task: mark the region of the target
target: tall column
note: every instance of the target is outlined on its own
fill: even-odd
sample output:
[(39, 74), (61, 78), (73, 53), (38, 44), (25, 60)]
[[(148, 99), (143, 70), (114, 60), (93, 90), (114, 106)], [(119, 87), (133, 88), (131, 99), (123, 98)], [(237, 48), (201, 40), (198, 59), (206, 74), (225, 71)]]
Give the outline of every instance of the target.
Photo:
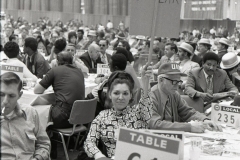
[(30, 10), (31, 8), (31, 0), (24, 0), (24, 10)]
[(32, 0), (31, 6), (31, 10), (36, 11), (37, 11), (41, 10), (41, 0)]
[(63, 0), (63, 12), (65, 12), (69, 13), (73, 12), (74, 0)]
[(19, 9), (22, 10), (24, 9), (24, 0), (19, 0)]
[(100, 14), (100, 0), (94, 0), (94, 7), (93, 14)]
[(48, 11), (49, 9), (49, 0), (40, 0), (41, 6), (41, 11)]
[(19, 1), (17, 0), (8, 0), (7, 3), (7, 8), (11, 10), (18, 10), (19, 8)]
[(50, 0), (50, 11), (60, 11), (61, 13), (62, 10), (62, 8), (63, 4), (62, 6), (63, 1), (61, 0)]
[(1, 9), (7, 9), (7, 5), (8, 1), (6, 0), (1, 0)]
[(112, 15), (118, 15), (118, 0), (112, 0), (112, 8), (113, 10)]
[(81, 0), (74, 0), (73, 5), (73, 12), (76, 13), (81, 13)]

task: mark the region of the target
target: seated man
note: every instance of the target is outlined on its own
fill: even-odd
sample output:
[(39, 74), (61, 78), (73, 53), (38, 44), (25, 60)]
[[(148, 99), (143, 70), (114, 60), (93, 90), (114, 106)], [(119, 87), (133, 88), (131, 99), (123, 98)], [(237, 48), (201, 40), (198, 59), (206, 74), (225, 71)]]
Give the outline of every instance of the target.
[(178, 50), (177, 46), (176, 45), (171, 43), (167, 43), (165, 46), (165, 50), (164, 51), (165, 55), (161, 57), (160, 61), (153, 66), (153, 69), (158, 69), (162, 64), (171, 62), (175, 62), (179, 61), (179, 59), (176, 54), (177, 54)]
[(37, 49), (38, 45), (37, 40), (32, 37), (29, 37), (25, 39), (24, 49), (24, 53), (28, 54), (27, 55), (26, 61), (25, 63), (28, 69), (35, 75), (39, 78), (43, 78), (43, 75), (47, 73), (50, 69), (50, 65), (48, 63), (40, 53), (38, 53)]
[(88, 52), (87, 52), (82, 55), (81, 55), (80, 59), (84, 62), (85, 66), (89, 69), (89, 73), (97, 73), (97, 63), (103, 64), (102, 60), (101, 62), (100, 53), (100, 49), (98, 45), (94, 43), (92, 44), (90, 44), (88, 48)]
[(21, 96), (23, 92), (21, 91), (22, 87), (22, 82), (16, 74), (11, 72), (7, 72), (0, 76), (1, 86), (1, 111), (2, 109), (1, 118), (1, 158), (4, 159), (38, 160), (49, 160), (50, 144), (49, 139), (45, 130), (42, 126), (37, 111), (31, 106), (22, 108), (22, 106), (18, 104), (18, 100)]
[(238, 93), (238, 90), (230, 80), (227, 74), (224, 70), (220, 69), (217, 68), (219, 62), (219, 58), (218, 55), (213, 52), (207, 52), (203, 57), (203, 65), (201, 68), (197, 68), (190, 71), (189, 74), (188, 79), (186, 83), (185, 89), (185, 93), (190, 97), (192, 98), (196, 98), (200, 97), (201, 98), (206, 102), (212, 101), (212, 100), (227, 96), (233, 96)]
[(194, 53), (193, 52), (193, 47), (191, 45), (184, 42), (178, 47), (178, 51), (177, 56), (179, 58), (180, 62), (180, 72), (188, 75), (190, 71), (194, 68), (198, 68), (200, 67), (198, 63), (191, 61), (190, 58)]
[[(185, 74), (180, 72), (178, 63), (166, 63), (161, 65), (158, 71), (158, 84), (151, 88), (150, 96), (153, 102), (153, 111), (152, 116), (149, 122), (149, 128), (154, 129), (161, 129), (174, 130), (190, 132), (202, 133), (206, 129), (213, 129), (221, 131), (221, 127), (217, 125), (210, 121), (205, 115), (200, 113), (188, 105), (185, 100), (181, 98), (177, 91), (178, 86), (183, 82), (180, 80), (180, 76)], [(201, 123), (180, 123), (180, 121), (186, 122), (190, 122), (191, 120), (204, 121)]]
[(23, 67), (23, 76), (24, 80), (26, 78), (30, 78), (34, 81), (37, 81), (38, 78), (33, 74), (30, 72), (26, 65), (17, 58), (19, 54), (19, 47), (17, 43), (13, 42), (7, 42), (4, 46), (4, 52), (9, 59), (4, 62), (8, 65), (14, 65), (18, 66)]
[[(53, 123), (53, 127), (56, 128), (67, 128), (72, 126), (69, 122), (68, 120), (71, 112), (72, 106), (75, 100), (82, 100), (85, 98), (85, 94), (84, 77), (82, 71), (72, 65), (73, 58), (71, 53), (67, 52), (60, 52), (57, 56), (57, 58), (58, 66), (51, 69), (41, 81), (35, 86), (34, 93), (42, 93), (51, 85), (52, 85), (55, 95), (56, 102), (53, 106), (51, 112), (51, 116)], [(52, 143), (52, 148), (51, 157), (54, 158), (57, 156), (57, 150), (56, 143)]]

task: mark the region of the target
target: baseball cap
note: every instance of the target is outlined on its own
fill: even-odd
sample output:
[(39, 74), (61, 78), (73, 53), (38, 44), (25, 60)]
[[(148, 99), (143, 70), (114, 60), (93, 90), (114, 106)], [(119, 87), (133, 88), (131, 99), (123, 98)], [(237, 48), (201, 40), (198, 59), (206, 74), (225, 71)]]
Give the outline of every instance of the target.
[(182, 76), (188, 76), (185, 74), (180, 72), (179, 68), (179, 64), (177, 63), (165, 63), (161, 65), (158, 70), (158, 75), (164, 74), (169, 75), (173, 75), (180, 74)]

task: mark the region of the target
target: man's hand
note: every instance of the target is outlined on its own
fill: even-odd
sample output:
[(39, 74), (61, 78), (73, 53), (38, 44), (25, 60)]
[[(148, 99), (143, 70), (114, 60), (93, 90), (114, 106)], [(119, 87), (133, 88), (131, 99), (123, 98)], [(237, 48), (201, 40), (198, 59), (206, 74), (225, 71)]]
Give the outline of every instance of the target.
[(4, 120), (4, 116), (1, 115), (0, 118), (0, 122), (1, 124)]
[(215, 123), (209, 120), (206, 120), (202, 123), (208, 126), (205, 128), (212, 131), (218, 131), (222, 132), (222, 127), (219, 125), (218, 125)]
[(203, 99), (203, 100), (207, 102), (212, 100), (213, 98), (213, 96), (208, 93), (206, 93), (198, 92), (197, 95), (197, 97), (199, 97)]
[(191, 124), (191, 132), (196, 133), (204, 133), (205, 128), (203, 124), (199, 122), (194, 123), (196, 122), (192, 123)]

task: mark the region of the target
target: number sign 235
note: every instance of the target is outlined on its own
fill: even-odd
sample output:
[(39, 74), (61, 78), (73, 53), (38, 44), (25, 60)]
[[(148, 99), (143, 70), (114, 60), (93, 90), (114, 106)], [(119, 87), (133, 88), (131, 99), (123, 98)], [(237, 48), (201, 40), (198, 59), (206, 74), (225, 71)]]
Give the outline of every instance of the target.
[(227, 124), (228, 126), (239, 127), (240, 125), (240, 108), (235, 106), (228, 105), (224, 105), (213, 103), (212, 106), (212, 110), (211, 119), (216, 122), (220, 124)]

